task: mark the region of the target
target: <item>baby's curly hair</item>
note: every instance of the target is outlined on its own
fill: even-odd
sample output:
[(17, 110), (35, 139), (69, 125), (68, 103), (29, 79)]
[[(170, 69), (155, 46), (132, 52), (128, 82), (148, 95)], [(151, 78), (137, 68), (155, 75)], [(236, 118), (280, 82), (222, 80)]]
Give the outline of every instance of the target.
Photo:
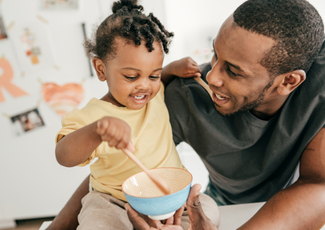
[(103, 60), (115, 57), (117, 47), (115, 41), (116, 37), (124, 38), (128, 42), (133, 42), (136, 46), (140, 46), (142, 40), (146, 41), (146, 46), (150, 52), (154, 49), (153, 46), (154, 41), (159, 42), (162, 46), (165, 53), (169, 51), (168, 47), (174, 34), (167, 31), (158, 19), (151, 13), (147, 17), (143, 12), (143, 6), (137, 4), (137, 0), (120, 0), (113, 3), (112, 8), (113, 14), (107, 17), (99, 26), (95, 32), (92, 39), (87, 39), (84, 44), (84, 46), (86, 53), (89, 58), (97, 57)]

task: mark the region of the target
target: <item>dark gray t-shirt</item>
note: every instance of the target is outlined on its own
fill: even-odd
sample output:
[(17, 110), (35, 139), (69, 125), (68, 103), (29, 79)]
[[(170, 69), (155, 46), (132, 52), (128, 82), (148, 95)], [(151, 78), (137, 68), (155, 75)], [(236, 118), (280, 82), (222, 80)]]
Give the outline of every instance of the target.
[[(261, 120), (248, 112), (228, 117), (221, 116), (216, 110), (209, 94), (192, 78), (186, 79), (176, 78), (166, 87), (166, 103), (169, 110), (175, 144), (185, 141), (199, 154), (209, 172), (210, 181), (219, 194), (229, 203), (242, 203), (266, 201), (283, 188), (287, 186), (293, 175), (303, 152), (307, 145), (325, 124), (325, 44), (319, 56), (308, 73), (306, 81), (291, 94), (283, 106), (272, 119), (267, 121)], [(206, 74), (211, 68), (210, 64), (201, 65), (203, 81), (205, 81)]]

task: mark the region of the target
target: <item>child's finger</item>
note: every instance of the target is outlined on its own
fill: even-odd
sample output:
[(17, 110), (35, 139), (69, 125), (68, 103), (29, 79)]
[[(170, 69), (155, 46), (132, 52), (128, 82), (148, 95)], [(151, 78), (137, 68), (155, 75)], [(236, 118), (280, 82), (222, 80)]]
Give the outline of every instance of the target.
[(130, 150), (132, 152), (136, 151), (135, 150), (135, 149), (131, 141), (130, 140), (126, 147), (126, 149)]
[(107, 140), (108, 145), (111, 147), (116, 147), (118, 142), (119, 141), (115, 138), (110, 138), (112, 139)]
[(100, 135), (104, 134), (104, 133), (108, 126), (108, 122), (105, 120), (99, 120), (97, 123), (97, 133)]
[(199, 66), (198, 65), (194, 65), (192, 68), (192, 71), (195, 72), (201, 73), (201, 70)]
[(127, 148), (128, 144), (129, 143), (128, 138), (124, 137), (119, 140), (121, 141), (118, 141), (118, 142), (115, 147), (115, 148), (119, 149), (123, 149)]

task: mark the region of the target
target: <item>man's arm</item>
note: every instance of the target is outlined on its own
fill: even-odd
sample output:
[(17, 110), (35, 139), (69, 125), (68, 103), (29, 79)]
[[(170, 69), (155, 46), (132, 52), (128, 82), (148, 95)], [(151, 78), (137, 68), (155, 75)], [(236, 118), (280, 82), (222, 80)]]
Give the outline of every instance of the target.
[(325, 128), (322, 128), (320, 131), (307, 146), (302, 156), (300, 164), (300, 176), (297, 182), (285, 189), (280, 191), (267, 202), (249, 221), (239, 228), (241, 230), (269, 229), (286, 230), (290, 229), (299, 230), (313, 230), (320, 229), (325, 223)]
[(81, 203), (82, 198), (89, 192), (89, 176), (87, 176), (85, 180), (81, 183), (77, 190), (74, 193), (67, 203), (60, 212), (55, 218), (47, 229), (48, 230), (74, 230), (77, 228), (78, 224), (78, 220), (77, 218), (82, 206)]

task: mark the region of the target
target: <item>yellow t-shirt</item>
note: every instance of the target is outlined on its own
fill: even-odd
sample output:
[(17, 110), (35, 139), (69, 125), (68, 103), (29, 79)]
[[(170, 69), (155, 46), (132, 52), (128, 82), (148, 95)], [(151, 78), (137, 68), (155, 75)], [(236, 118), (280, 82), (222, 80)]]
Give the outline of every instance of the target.
[[(131, 110), (125, 107), (118, 107), (108, 102), (93, 98), (83, 109), (74, 109), (62, 119), (62, 129), (58, 132), (56, 140), (63, 136), (68, 134), (106, 116), (116, 117), (125, 121), (131, 128), (131, 140), (135, 148), (134, 154), (147, 168), (172, 167), (184, 168), (182, 165), (173, 141), (171, 126), (169, 122), (169, 115), (164, 100), (164, 88), (162, 86), (158, 94), (151, 100), (140, 110)], [(127, 201), (121, 189), (122, 183), (129, 177), (137, 173), (143, 171), (120, 150), (115, 149), (108, 146), (107, 142), (102, 142), (95, 150), (86, 162), (80, 165), (83, 166), (89, 164), (94, 158), (98, 158), (94, 163), (90, 165), (91, 173), (90, 181), (94, 189), (103, 192), (108, 193), (119, 199)]]

